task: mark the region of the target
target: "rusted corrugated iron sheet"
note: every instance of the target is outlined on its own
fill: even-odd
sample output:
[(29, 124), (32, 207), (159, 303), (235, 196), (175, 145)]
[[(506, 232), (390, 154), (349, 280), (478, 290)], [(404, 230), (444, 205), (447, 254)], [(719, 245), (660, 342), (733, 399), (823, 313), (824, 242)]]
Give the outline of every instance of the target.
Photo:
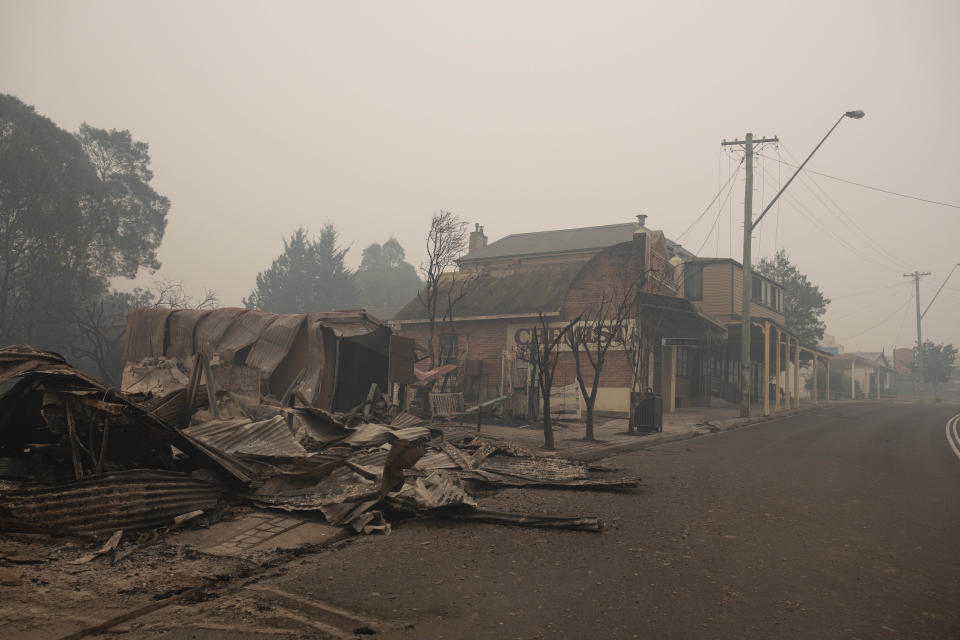
[(318, 396), (323, 380), (326, 361), (324, 333), (328, 331), (316, 317), (316, 313), (309, 313), (306, 317), (286, 355), (274, 372), (270, 380), (270, 387), (282, 395), (299, 377), (299, 381), (294, 389), (306, 403), (316, 405), (319, 400)]
[(127, 332), (125, 341), (124, 358), (125, 362), (138, 362), (146, 358), (158, 358), (163, 356), (167, 318), (173, 310), (164, 308), (154, 308), (150, 309), (138, 309), (127, 315)]
[(196, 425), (184, 430), (187, 434), (229, 454), (237, 453), (278, 457), (302, 457), (308, 455), (307, 451), (295, 440), (283, 415), (279, 415), (268, 420), (253, 422), (247, 419), (219, 420)]
[(413, 373), (416, 360), (415, 351), (415, 343), (413, 339), (391, 334), (389, 340), (389, 363), (388, 380), (393, 383), (404, 384), (412, 384), (418, 381), (417, 376)]
[(265, 377), (270, 377), (289, 351), (305, 318), (305, 314), (292, 314), (288, 315), (278, 315), (274, 321), (268, 325), (254, 344), (246, 359), (245, 364), (259, 369), (263, 372)]
[(214, 354), (217, 346), (237, 317), (246, 312), (243, 308), (221, 308), (212, 311), (197, 324), (194, 335), (194, 348), (205, 355), (209, 360)]
[(232, 358), (233, 354), (256, 342), (268, 325), (276, 319), (277, 315), (257, 310), (249, 310), (237, 316), (215, 348), (216, 352)]
[(364, 335), (377, 329), (383, 324), (373, 319), (362, 310), (343, 310), (337, 311), (316, 312), (315, 317), (335, 332), (338, 337), (350, 337)]
[(129, 530), (156, 527), (170, 524), (176, 516), (193, 511), (212, 509), (220, 499), (220, 488), (182, 473), (156, 470), (133, 470), (98, 475), (55, 487), (46, 486), (6, 491), (0, 494), (0, 506), (7, 511), (14, 521), (57, 530), (88, 534), (108, 533), (119, 529)]
[(194, 354), (194, 335), (197, 325), (203, 318), (212, 312), (208, 310), (181, 309), (173, 312), (168, 320), (168, 334), (169, 342), (166, 347), (164, 355), (186, 361)]
[(422, 419), (414, 415), (404, 411), (402, 411), (391, 421), (390, 426), (396, 428), (401, 428), (419, 425), (423, 423)]
[[(154, 430), (169, 435), (174, 446), (201, 462), (212, 462), (242, 482), (249, 482), (254, 476), (242, 463), (186, 436), (169, 423), (160, 419), (149, 410), (134, 402), (126, 395), (108, 387), (68, 365), (58, 354), (39, 351), (23, 345), (0, 348), (0, 383), (16, 375), (24, 378), (3, 399), (9, 398), (16, 389), (32, 391), (65, 393), (74, 396), (94, 396), (99, 403), (122, 405), (122, 420), (126, 425)], [(0, 427), (6, 427), (12, 416), (8, 415), (0, 423)], [(42, 415), (31, 420), (37, 424), (43, 424)], [(107, 416), (115, 417), (113, 410), (105, 412)], [(112, 442), (108, 451), (113, 449)], [(114, 428), (120, 428), (119, 422)]]

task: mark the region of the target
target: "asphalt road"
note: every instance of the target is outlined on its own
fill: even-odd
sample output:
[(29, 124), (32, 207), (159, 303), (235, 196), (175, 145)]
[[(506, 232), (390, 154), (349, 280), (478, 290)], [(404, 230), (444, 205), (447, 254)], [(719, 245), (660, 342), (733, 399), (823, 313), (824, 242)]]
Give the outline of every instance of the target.
[(304, 557), (281, 573), (228, 596), (163, 614), (167, 623), (152, 632), (166, 638), (277, 637), (302, 635), (352, 637), (354, 631), (375, 630), (380, 638), (960, 638), (960, 460), (948, 444), (944, 425), (960, 406), (862, 404), (831, 408), (624, 455), (604, 462), (643, 476), (642, 488), (625, 493), (548, 490), (509, 490), (483, 497), (483, 506), (494, 509), (603, 517), (609, 529), (597, 534), (435, 521), (410, 521), (399, 525), (391, 535), (361, 538), (337, 550)]

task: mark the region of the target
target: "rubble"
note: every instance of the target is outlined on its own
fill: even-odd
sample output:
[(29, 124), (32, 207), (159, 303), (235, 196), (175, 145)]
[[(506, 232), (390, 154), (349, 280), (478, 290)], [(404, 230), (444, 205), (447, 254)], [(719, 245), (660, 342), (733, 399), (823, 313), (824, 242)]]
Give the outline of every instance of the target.
[[(291, 357), (291, 345), (301, 342), (311, 315), (291, 317), (232, 310), (228, 313), (155, 313), (131, 318), (129, 351), (151, 351), (126, 371), (129, 393), (111, 389), (71, 367), (60, 356), (21, 345), (0, 349), (0, 382), (20, 378), (0, 399), (0, 524), (3, 530), (101, 539), (121, 531), (176, 526), (230, 504), (248, 503), (262, 509), (321, 514), (328, 524), (361, 532), (389, 532), (391, 518), (423, 515), (506, 524), (598, 531), (604, 526), (598, 519), (499, 513), (483, 510), (469, 491), (472, 486), (619, 489), (637, 486), (637, 478), (619, 476), (575, 461), (536, 456), (513, 445), (473, 436), (450, 442), (441, 430), (394, 406), (375, 381), (357, 403), (343, 411), (311, 404), (302, 390), (306, 372), (288, 380), (282, 402), (244, 385), (242, 367), (252, 366), (261, 382)], [(248, 350), (243, 365), (210, 364), (209, 354)], [(88, 562), (116, 546), (113, 541), (83, 561)], [(301, 372), (310, 370), (310, 363), (297, 361)], [(314, 388), (313, 398), (330, 397)], [(165, 345), (162, 357), (154, 355), (159, 345)], [(165, 333), (156, 328), (162, 319)]]

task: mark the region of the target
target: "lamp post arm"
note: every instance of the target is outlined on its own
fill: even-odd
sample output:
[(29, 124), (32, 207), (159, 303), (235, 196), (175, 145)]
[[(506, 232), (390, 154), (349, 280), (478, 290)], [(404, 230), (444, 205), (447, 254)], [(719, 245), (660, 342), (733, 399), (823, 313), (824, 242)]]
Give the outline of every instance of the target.
[(844, 113), (816, 146), (774, 197), (766, 206), (760, 215), (752, 225), (751, 230), (755, 228), (782, 194), (796, 177), (815, 153), (822, 145), (840, 123), (848, 115)]
[(922, 320), (945, 285), (956, 269), (960, 264), (955, 264), (953, 268), (941, 285), (923, 312), (920, 316), (921, 320)]

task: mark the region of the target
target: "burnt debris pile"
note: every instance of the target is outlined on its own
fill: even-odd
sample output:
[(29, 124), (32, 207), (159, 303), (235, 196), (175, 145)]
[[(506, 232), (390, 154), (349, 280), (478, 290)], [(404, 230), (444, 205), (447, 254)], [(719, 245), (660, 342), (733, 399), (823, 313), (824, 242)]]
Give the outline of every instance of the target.
[[(400, 410), (374, 381), (346, 411), (311, 400), (300, 390), (311, 363), (307, 360), (279, 396), (264, 391), (262, 374), (246, 379), (234, 362), (228, 366), (200, 350), (187, 350), (178, 358), (149, 354), (126, 367), (123, 391), (111, 388), (75, 369), (57, 354), (18, 345), (0, 349), (0, 382), (6, 390), (0, 397), (0, 531), (100, 537), (116, 531), (168, 527), (189, 520), (205, 523), (235, 503), (321, 516), (331, 525), (349, 527), (358, 532), (389, 531), (389, 521), (399, 517), (428, 515), (478, 521), (598, 531), (604, 526), (599, 519), (499, 513), (482, 509), (469, 491), (474, 487), (543, 487), (620, 489), (636, 486), (638, 480), (569, 460), (536, 456), (511, 444), (429, 424), (417, 416)], [(338, 358), (337, 367), (346, 371), (357, 366)], [(331, 397), (314, 389), (313, 398)]]

